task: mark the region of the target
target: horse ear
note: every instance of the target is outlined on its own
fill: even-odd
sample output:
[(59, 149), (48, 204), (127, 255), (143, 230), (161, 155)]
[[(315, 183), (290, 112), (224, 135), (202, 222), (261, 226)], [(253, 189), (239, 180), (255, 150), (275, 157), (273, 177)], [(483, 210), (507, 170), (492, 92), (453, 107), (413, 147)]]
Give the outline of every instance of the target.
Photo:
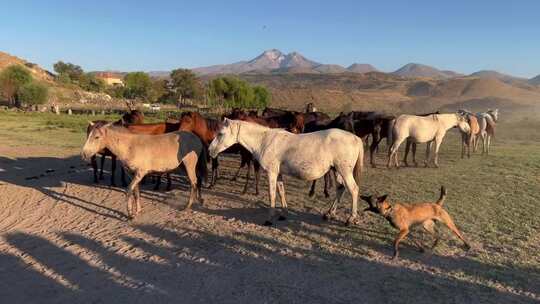
[(89, 125), (92, 127), (96, 124), (92, 121), (88, 121)]

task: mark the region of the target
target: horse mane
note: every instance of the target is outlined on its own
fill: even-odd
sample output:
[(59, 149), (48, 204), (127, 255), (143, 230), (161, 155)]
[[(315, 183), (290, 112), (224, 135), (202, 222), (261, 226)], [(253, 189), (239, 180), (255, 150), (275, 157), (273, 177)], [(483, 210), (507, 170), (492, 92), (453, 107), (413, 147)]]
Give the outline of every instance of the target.
[(215, 119), (205, 118), (208, 129), (214, 132), (220, 131), (219, 130), (222, 126), (222, 125), (221, 121)]

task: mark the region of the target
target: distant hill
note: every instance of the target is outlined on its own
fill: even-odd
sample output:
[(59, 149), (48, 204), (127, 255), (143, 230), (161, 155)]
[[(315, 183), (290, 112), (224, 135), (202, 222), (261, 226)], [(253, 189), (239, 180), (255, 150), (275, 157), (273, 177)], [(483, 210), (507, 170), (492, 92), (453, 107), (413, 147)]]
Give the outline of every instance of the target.
[(365, 73), (377, 71), (377, 69), (371, 65), (369, 64), (365, 64), (355, 63), (347, 67), (347, 71), (355, 73)]
[[(353, 64), (347, 68), (336, 64), (324, 64), (308, 59), (298, 52), (292, 52), (288, 54), (283, 53), (279, 50), (275, 49), (264, 51), (264, 52), (258, 56), (248, 61), (240, 61), (235, 63), (196, 68), (191, 70), (200, 75), (229, 74), (256, 73), (291, 73), (295, 74), (300, 73), (306, 73), (311, 74), (315, 73), (330, 74), (350, 72), (357, 73), (364, 73), (377, 71), (371, 64)], [(164, 75), (164, 72), (153, 72), (151, 75), (158, 77)]]
[(310, 69), (321, 65), (321, 64), (308, 59), (299, 53), (293, 52), (285, 54), (275, 48), (264, 52), (250, 61), (242, 61), (230, 64), (216, 65), (191, 69), (196, 73), (201, 75), (212, 74), (237, 74), (255, 71), (268, 71), (281, 69), (284, 70), (291, 68), (297, 68)]
[(462, 75), (452, 71), (447, 71), (439, 70), (435, 68), (430, 66), (417, 63), (409, 63), (395, 71), (391, 73), (391, 74), (403, 77), (407, 77), (411, 78), (422, 77), (443, 79), (456, 77)]
[(540, 85), (540, 75), (537, 75), (537, 76), (528, 80), (528, 83), (532, 85)]
[(528, 79), (513, 76), (501, 73), (497, 71), (491, 70), (483, 70), (471, 74), (468, 76), (475, 77), (489, 79), (497, 79), (504, 82), (508, 83), (521, 82), (526, 82), (527, 80)]
[(24, 66), (31, 72), (34, 78), (44, 81), (50, 82), (54, 80), (54, 75), (50, 72), (33, 63), (31, 63), (25, 60), (0, 51), (0, 71), (10, 66), (15, 64), (19, 65)]

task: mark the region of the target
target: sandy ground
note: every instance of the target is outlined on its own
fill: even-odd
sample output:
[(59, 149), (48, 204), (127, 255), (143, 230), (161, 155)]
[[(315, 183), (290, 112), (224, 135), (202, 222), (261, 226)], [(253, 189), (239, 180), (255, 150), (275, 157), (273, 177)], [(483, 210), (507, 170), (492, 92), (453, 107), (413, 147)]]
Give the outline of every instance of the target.
[[(320, 195), (315, 199), (307, 198), (307, 182), (287, 179), (287, 190), (291, 212), (288, 221), (277, 222), (274, 227), (260, 226), (266, 215), (265, 207), (267, 196), (263, 185), (261, 196), (239, 195), (244, 179), (234, 182), (228, 181), (239, 163), (235, 157), (225, 157), (221, 178), (216, 189), (205, 191), (205, 206), (195, 205), (192, 211), (181, 211), (186, 202), (187, 188), (176, 180), (173, 191), (151, 191), (151, 184), (143, 187), (141, 215), (131, 223), (125, 220), (125, 197), (122, 189), (108, 187), (108, 174), (100, 186), (92, 184), (88, 166), (81, 161), (76, 151), (59, 151), (43, 148), (18, 148), (0, 147), (0, 160), (0, 303), (155, 303), (168, 302), (185, 303), (519, 303), (539, 301), (538, 281), (518, 290), (510, 284), (488, 284), (478, 278), (487, 277), (488, 267), (467, 258), (467, 253), (458, 247), (447, 254), (420, 254), (410, 245), (404, 243), (400, 262), (390, 261), (392, 236), (374, 227), (372, 217), (364, 217), (357, 227), (346, 227), (339, 221), (323, 222), (320, 215), (326, 201)], [(345, 203), (338, 213), (344, 220), (349, 209)]]

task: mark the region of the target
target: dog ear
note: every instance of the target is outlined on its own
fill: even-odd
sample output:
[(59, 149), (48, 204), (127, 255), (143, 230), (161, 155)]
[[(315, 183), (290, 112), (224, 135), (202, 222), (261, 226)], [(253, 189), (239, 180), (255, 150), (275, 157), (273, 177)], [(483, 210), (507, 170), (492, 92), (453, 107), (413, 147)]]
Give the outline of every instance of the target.
[(386, 194), (377, 198), (377, 203), (383, 203), (385, 200), (386, 202), (386, 200), (388, 196), (388, 194)]

